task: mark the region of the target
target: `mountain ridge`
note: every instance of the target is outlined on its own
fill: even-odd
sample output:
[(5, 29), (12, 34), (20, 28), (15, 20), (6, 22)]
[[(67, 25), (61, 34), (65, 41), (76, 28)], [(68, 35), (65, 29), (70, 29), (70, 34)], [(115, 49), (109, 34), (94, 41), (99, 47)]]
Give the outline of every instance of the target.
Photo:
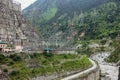
[[(46, 0), (44, 1), (48, 1), (49, 5), (46, 5), (50, 7), (49, 8), (47, 7), (43, 9), (42, 10), (42, 5), (44, 6), (47, 4), (45, 3), (43, 4), (37, 3), (41, 0), (37, 0), (36, 2), (26, 9), (24, 10), (23, 11), (24, 16), (34, 25), (35, 25), (40, 32), (43, 36), (44, 37), (49, 37), (53, 34), (52, 33), (56, 34), (57, 32), (61, 32), (66, 33), (61, 36), (66, 35), (67, 37), (73, 34), (70, 33), (76, 33), (77, 33), (77, 37), (83, 33), (85, 32), (85, 36), (86, 34), (88, 38), (89, 36), (89, 34), (94, 35), (93, 37), (91, 36), (90, 35), (90, 39), (100, 38), (106, 36), (108, 37), (113, 32), (114, 33), (116, 33), (116, 31), (110, 31), (111, 33), (105, 33), (102, 29), (99, 24), (100, 23), (104, 24), (104, 22), (102, 22), (102, 20), (104, 20), (106, 24), (107, 31), (109, 28), (107, 24), (111, 23), (109, 18), (109, 22), (106, 16), (108, 15), (112, 15), (110, 13), (116, 10), (115, 9), (119, 8), (120, 7), (116, 4), (120, 1), (118, 0), (95, 0), (93, 1), (89, 0), (85, 1), (81, 0), (64, 0), (66, 1), (60, 0), (54, 0), (55, 2), (50, 1), (52, 0)], [(100, 28), (101, 31), (97, 30), (99, 31), (95, 32), (95, 28), (97, 29)], [(102, 16), (102, 11), (104, 11), (103, 14)], [(35, 4), (39, 4), (40, 5), (35, 5)], [(37, 7), (40, 6), (41, 4), (41, 7)], [(105, 8), (106, 10), (102, 9)], [(113, 7), (113, 8), (111, 7), (112, 5)], [(73, 28), (70, 27), (73, 26)], [(100, 13), (98, 12), (101, 11)], [(101, 22), (100, 20), (101, 17)], [(107, 22), (105, 21), (106, 20), (107, 20)], [(82, 38), (85, 39), (87, 38)], [(34, 7), (34, 11), (33, 9)], [(97, 16), (96, 14), (97, 12)], [(95, 21), (95, 25), (94, 23)], [(92, 27), (93, 25), (94, 27)], [(98, 25), (99, 27), (97, 27)], [(71, 37), (73, 37), (72, 35)], [(117, 6), (114, 6), (115, 5)], [(42, 12), (39, 12), (40, 11)], [(107, 11), (109, 12), (106, 12)], [(72, 32), (71, 31), (72, 29)], [(49, 32), (51, 33), (48, 33)], [(117, 33), (118, 35), (118, 32)], [(71, 34), (68, 34), (69, 33)]]

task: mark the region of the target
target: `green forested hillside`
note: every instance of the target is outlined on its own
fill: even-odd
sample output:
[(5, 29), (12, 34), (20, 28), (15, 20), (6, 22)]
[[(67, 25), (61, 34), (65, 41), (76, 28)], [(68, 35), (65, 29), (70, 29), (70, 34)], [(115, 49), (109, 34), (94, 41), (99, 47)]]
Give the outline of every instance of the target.
[(49, 37), (54, 35), (59, 32), (62, 32), (62, 34), (59, 34), (63, 37), (62, 38), (70, 37), (74, 38), (75, 41), (79, 39), (85, 40), (96, 39), (100, 39), (106, 37), (114, 38), (120, 34), (120, 22), (119, 24), (120, 18), (120, 1), (118, 0), (37, 0), (36, 2), (24, 10), (23, 11), (24, 16), (33, 24), (43, 37)]
[(120, 19), (120, 15), (119, 10), (120, 10), (119, 1), (118, 3), (116, 2), (109, 2), (107, 3), (102, 5), (98, 7), (91, 10), (90, 11), (83, 14), (84, 17), (81, 18), (83, 21), (81, 25), (77, 26), (78, 31), (79, 29), (79, 33), (77, 34), (79, 34), (83, 31), (87, 32), (86, 33), (85, 39), (95, 39), (99, 38), (100, 39), (106, 37), (111, 37), (113, 39), (120, 34), (120, 22), (119, 24)]

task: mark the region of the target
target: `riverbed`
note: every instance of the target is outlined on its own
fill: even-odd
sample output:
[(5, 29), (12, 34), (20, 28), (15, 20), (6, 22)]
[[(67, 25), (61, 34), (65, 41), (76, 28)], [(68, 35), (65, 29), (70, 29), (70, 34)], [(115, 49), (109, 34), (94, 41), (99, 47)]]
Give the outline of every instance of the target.
[(108, 63), (103, 60), (108, 57), (110, 54), (109, 52), (100, 52), (102, 53), (97, 53), (91, 58), (96, 61), (97, 61), (100, 67), (101, 73), (101, 80), (118, 80), (118, 68), (115, 64), (111, 63)]

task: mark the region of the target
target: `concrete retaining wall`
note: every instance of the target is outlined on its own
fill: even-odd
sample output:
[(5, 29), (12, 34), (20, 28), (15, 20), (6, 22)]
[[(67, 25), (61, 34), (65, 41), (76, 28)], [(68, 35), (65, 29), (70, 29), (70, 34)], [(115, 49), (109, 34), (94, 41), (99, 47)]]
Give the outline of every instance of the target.
[(81, 72), (68, 76), (62, 79), (63, 80), (99, 80), (100, 76), (99, 77), (100, 73), (100, 69), (97, 63), (90, 59), (89, 59), (93, 65), (92, 67), (85, 70)]
[(99, 80), (100, 76), (99, 77), (100, 72), (99, 68), (96, 68), (96, 69), (86, 74), (81, 75), (79, 78), (73, 79), (71, 80)]

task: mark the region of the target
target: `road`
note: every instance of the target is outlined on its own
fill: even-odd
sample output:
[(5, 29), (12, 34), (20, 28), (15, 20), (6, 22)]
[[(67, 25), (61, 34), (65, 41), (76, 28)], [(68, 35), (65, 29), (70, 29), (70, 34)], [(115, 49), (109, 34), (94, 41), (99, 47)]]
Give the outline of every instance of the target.
[(102, 79), (100, 80), (118, 80), (118, 67), (115, 66), (115, 64), (111, 64), (104, 61), (104, 59), (108, 57), (110, 54), (109, 52), (105, 52), (101, 53), (95, 53), (97, 54), (93, 56), (92, 59), (97, 61), (99, 64), (101, 71)]
[(97, 65), (93, 60), (89, 59), (93, 65), (92, 67), (79, 73), (66, 77), (61, 80), (69, 80), (77, 78), (81, 75), (89, 72), (95, 69), (96, 69)]

